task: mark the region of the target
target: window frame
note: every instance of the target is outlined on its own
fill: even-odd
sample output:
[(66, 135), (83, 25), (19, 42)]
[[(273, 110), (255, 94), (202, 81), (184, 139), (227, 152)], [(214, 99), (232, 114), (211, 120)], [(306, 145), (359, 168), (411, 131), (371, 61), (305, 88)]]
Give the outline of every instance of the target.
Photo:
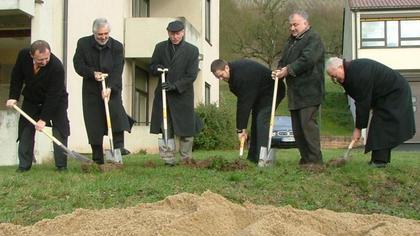
[[(388, 49), (397, 48), (416, 48), (420, 47), (420, 35), (417, 37), (401, 37), (401, 22), (408, 21), (420, 20), (420, 18), (378, 18), (380, 19), (372, 18), (360, 18), (360, 35), (359, 39), (360, 39), (360, 49), (365, 49), (390, 48)], [(363, 22), (383, 22), (384, 32), (384, 38), (363, 38)], [(396, 21), (398, 26), (398, 37), (397, 46), (388, 46), (388, 26), (387, 21)], [(375, 42), (377, 41), (384, 42), (384, 46), (370, 46), (362, 45), (366, 42)], [(402, 42), (406, 42), (409, 41), (419, 41), (418, 45), (402, 45)]]

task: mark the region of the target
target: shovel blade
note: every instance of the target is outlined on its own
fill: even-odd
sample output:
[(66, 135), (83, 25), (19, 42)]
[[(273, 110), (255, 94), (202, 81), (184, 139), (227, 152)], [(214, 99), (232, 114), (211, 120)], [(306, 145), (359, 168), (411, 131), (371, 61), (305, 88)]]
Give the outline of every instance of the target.
[(116, 149), (112, 150), (105, 150), (105, 159), (107, 162), (120, 163), (122, 164), (123, 163), (122, 159), (121, 150), (119, 149)]
[(261, 147), (260, 152), (258, 166), (260, 167), (264, 167), (271, 166), (274, 164), (275, 160), (275, 150), (273, 149), (268, 149), (265, 147)]
[(175, 161), (175, 140), (173, 139), (168, 139), (166, 142), (165, 139), (160, 138), (158, 139), (159, 153), (161, 158), (165, 160), (166, 163), (174, 163)]

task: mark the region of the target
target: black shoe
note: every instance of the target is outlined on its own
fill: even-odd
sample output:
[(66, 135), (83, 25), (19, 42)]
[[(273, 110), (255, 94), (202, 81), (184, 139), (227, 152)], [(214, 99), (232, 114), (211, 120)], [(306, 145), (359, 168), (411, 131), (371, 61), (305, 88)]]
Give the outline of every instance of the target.
[(370, 162), (367, 164), (371, 167), (379, 168), (383, 168), (387, 167), (387, 163), (381, 162)]
[(121, 155), (124, 155), (122, 156), (127, 155), (131, 154), (131, 152), (125, 148), (124, 147), (120, 149), (121, 153)]
[(21, 173), (29, 171), (30, 169), (21, 168), (19, 167), (16, 171), (17, 173)]
[(67, 167), (57, 167), (56, 170), (58, 172), (66, 172), (68, 170)]

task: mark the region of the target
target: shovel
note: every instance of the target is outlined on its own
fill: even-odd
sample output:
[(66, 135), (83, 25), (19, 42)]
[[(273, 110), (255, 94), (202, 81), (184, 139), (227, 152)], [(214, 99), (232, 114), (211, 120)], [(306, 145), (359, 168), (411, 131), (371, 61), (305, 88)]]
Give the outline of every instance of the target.
[(273, 164), (275, 160), (275, 150), (272, 149), (271, 146), (272, 132), (273, 134), (274, 119), (276, 107), (276, 102), (279, 78), (276, 77), (275, 79), (273, 95), (271, 113), (269, 129), (268, 143), (267, 147), (261, 147), (260, 152), (258, 166), (261, 167), (269, 166)]
[(350, 159), (350, 155), (349, 157), (350, 152), (353, 147), (354, 143), (355, 145), (356, 140), (352, 140), (349, 145), (345, 153), (344, 152), (344, 156), (339, 158), (330, 160), (327, 164), (327, 166), (335, 167), (339, 167), (345, 165)]
[[(64, 152), (68, 157), (73, 158), (76, 160), (86, 163), (90, 163), (94, 162), (90, 159), (76, 152), (69, 149), (65, 146), (57, 139), (51, 134), (42, 130), (39, 131), (43, 133), (49, 138), (57, 145), (61, 148), (62, 148)], [(13, 104), (13, 108), (17, 111), (31, 123), (35, 126), (37, 122), (33, 119), (26, 113), (17, 106)]]
[[(166, 90), (162, 88), (162, 104), (163, 126), (163, 140), (161, 137), (158, 141), (160, 154), (162, 158), (166, 160), (168, 164), (169, 163), (174, 162), (175, 140), (173, 139), (168, 139), (168, 132), (167, 113), (167, 109)], [(163, 68), (158, 68), (158, 71), (161, 72), (161, 84), (165, 83), (165, 74), (168, 70), (167, 68), (161, 69)]]
[[(105, 160), (113, 162), (122, 164), (122, 159), (121, 150), (119, 149), (114, 149), (113, 138), (112, 128), (110, 115), (109, 108), (109, 99), (107, 96), (104, 100), (105, 109), (107, 125), (108, 130), (108, 134), (110, 149), (105, 151)], [(101, 84), (102, 82), (102, 90), (105, 91), (106, 89), (105, 78), (109, 75), (104, 73), (104, 74), (100, 75), (102, 76)]]

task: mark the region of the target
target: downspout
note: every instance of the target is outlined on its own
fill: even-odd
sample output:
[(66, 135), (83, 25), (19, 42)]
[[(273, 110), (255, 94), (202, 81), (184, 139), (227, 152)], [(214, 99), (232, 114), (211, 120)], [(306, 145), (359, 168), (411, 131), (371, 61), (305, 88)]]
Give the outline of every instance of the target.
[(63, 58), (62, 60), (64, 68), (65, 74), (65, 83), (67, 86), (67, 59), (68, 49), (67, 51), (68, 45), (68, 0), (64, 0), (63, 19)]
[(355, 49), (354, 58), (351, 59), (357, 59), (358, 57), (358, 36), (357, 31), (358, 33), (357, 28), (358, 30), (357, 25), (357, 11), (355, 11), (354, 14), (355, 34)]

